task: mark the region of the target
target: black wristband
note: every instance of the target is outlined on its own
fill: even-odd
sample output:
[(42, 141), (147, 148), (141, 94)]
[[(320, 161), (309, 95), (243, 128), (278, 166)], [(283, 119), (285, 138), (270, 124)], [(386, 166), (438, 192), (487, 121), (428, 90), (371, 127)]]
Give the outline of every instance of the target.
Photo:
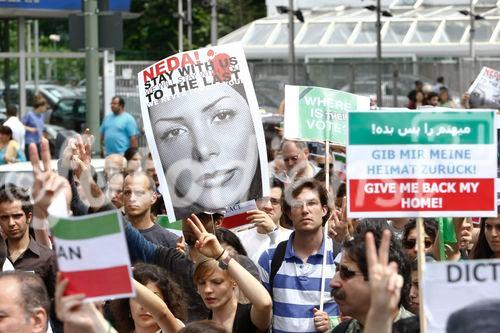
[(223, 255), (226, 250), (224, 248), (223, 250), (220, 254), (215, 260), (218, 261)]

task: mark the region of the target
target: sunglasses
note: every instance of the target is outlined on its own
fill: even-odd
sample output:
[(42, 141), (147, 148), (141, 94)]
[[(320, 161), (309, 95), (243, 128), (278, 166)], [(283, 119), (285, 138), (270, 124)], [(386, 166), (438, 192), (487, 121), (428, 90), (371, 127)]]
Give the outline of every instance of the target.
[[(411, 249), (415, 248), (416, 242), (416, 240), (414, 239), (408, 239), (410, 240), (405, 240), (403, 243), (403, 247), (406, 249)], [(433, 244), (434, 243), (430, 240), (425, 240), (424, 243), (425, 248), (428, 248), (432, 246)]]
[(346, 281), (352, 279), (354, 276), (359, 275), (363, 275), (362, 273), (358, 271), (354, 271), (350, 270), (347, 266), (341, 264), (335, 263), (336, 267), (336, 272), (338, 272), (340, 277), (343, 281)]

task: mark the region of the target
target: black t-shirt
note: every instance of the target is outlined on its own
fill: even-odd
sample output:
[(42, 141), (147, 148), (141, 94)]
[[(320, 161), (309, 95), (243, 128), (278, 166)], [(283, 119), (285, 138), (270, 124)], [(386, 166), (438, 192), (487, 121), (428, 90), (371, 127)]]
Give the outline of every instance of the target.
[[(252, 304), (244, 304), (238, 303), (234, 320), (232, 332), (235, 333), (253, 333), (257, 332), (257, 329), (251, 320), (251, 313), (250, 315)], [(209, 319), (212, 319), (212, 312), (210, 312)]]
[(167, 247), (176, 248), (177, 241), (179, 237), (175, 234), (165, 229), (156, 223), (148, 229), (138, 230), (145, 238), (153, 243)]

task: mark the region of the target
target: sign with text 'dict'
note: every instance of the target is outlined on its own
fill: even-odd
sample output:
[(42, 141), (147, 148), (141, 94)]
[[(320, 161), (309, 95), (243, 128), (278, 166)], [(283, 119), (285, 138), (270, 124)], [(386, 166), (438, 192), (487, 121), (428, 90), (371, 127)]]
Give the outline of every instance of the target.
[(486, 333), (495, 333), (499, 331), (500, 323), (500, 288), (498, 288), (500, 277), (500, 260), (495, 259), (476, 260), (437, 262), (427, 263), (421, 284), (423, 288), (424, 311), (427, 322), (426, 333), (473, 333), (477, 332)]
[(381, 111), (363, 112), (350, 112), (348, 117), (347, 177), (349, 217), (381, 217), (496, 216), (495, 186), (496, 170), (496, 136), (494, 130), (494, 111), (486, 110), (470, 112), (421, 110), (417, 111), (385, 109)]

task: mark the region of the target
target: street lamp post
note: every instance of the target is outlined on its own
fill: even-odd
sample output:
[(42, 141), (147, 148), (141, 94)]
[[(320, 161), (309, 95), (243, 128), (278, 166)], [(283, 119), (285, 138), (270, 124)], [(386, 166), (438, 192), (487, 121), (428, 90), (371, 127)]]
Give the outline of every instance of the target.
[[(53, 42), (54, 52), (58, 51), (57, 50), (57, 43), (60, 42), (60, 35), (56, 34), (50, 34), (49, 37), (49, 39)], [(57, 58), (55, 58), (53, 60), (54, 74), (54, 78), (57, 82)]]
[(289, 72), (289, 81), (291, 85), (295, 85), (295, 54), (294, 39), (295, 35), (294, 30), (294, 19), (293, 0), (289, 0), (288, 21), (289, 21), (288, 25), (289, 31), (289, 61), (290, 65)]
[(381, 85), (382, 77), (382, 67), (381, 60), (382, 62), (381, 33), (381, 9), (380, 11), (381, 1), (377, 0), (377, 20), (376, 24), (377, 36), (377, 106), (381, 108), (383, 104), (382, 101), (382, 89)]
[(474, 12), (474, 0), (470, 0), (470, 10), (462, 10), (458, 11), (463, 15), (471, 17), (470, 18), (469, 41), (469, 55), (471, 58), (472, 62), (473, 72), (476, 73), (477, 58), (474, 46), (475, 28), (475, 21), (478, 20), (483, 20), (486, 18)]
[(393, 16), (389, 11), (385, 10), (381, 10), (381, 1), (377, 0), (377, 6), (371, 5), (363, 8), (376, 12), (376, 22), (377, 44), (376, 52), (377, 60), (377, 106), (382, 108), (382, 50), (381, 31), (382, 25), (381, 20), (381, 16), (387, 17), (391, 17)]
[(295, 69), (295, 53), (294, 40), (295, 36), (294, 27), (294, 17), (296, 17), (300, 22), (304, 23), (304, 19), (303, 14), (301, 10), (294, 10), (293, 5), (293, 0), (289, 0), (289, 7), (283, 6), (277, 6), (276, 8), (279, 14), (288, 14), (288, 26), (289, 48), (289, 84), (295, 84), (296, 80)]
[(211, 0), (211, 43), (212, 47), (217, 45), (218, 33), (218, 29), (217, 31), (218, 26), (217, 15), (217, 0)]

